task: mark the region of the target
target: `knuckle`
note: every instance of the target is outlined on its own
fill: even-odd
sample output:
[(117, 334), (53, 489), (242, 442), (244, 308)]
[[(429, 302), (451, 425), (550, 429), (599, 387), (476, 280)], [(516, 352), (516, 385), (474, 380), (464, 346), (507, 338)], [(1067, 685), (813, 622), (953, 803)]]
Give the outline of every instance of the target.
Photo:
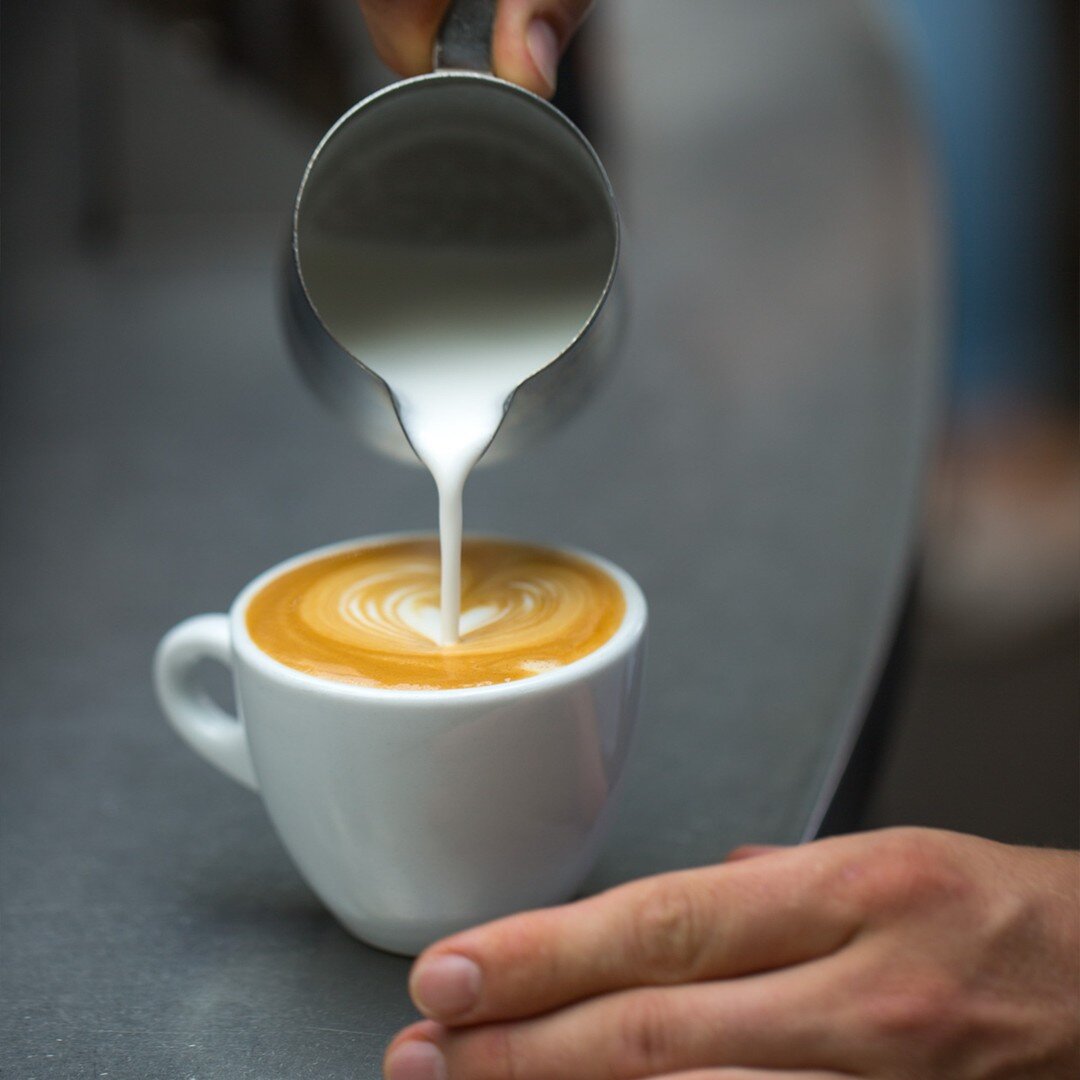
[(661, 981), (692, 976), (700, 964), (704, 946), (705, 922), (698, 897), (680, 882), (662, 879), (651, 885), (632, 915), (632, 961), (642, 973)]
[(883, 988), (865, 999), (863, 1007), (866, 1024), (873, 1039), (887, 1046), (901, 1046), (907, 1054), (913, 1054), (923, 1061), (939, 1060), (965, 1039), (964, 1013), (961, 996), (953, 983), (945, 977), (925, 975)]
[(671, 1013), (662, 994), (642, 990), (627, 1001), (621, 1013), (618, 1034), (617, 1075), (651, 1075), (667, 1070), (674, 1058), (674, 1030)]
[(866, 918), (897, 917), (961, 898), (968, 892), (966, 880), (951, 864), (939, 838), (930, 830), (902, 828), (885, 831), (859, 854), (844, 865), (841, 875), (858, 910)]
[(905, 1038), (918, 1033), (927, 1027), (932, 1020), (934, 991), (925, 985), (919, 985), (912, 982), (902, 986), (883, 988), (867, 1002), (866, 1006), (870, 1027), (880, 1035)]

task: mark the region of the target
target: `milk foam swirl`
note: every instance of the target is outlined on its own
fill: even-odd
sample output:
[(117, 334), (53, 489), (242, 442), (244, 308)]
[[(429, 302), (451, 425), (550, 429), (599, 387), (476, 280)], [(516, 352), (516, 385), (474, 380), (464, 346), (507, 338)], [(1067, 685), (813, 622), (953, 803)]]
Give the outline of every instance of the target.
[(274, 659), (308, 674), (366, 685), (393, 688), (435, 689), (487, 685), (516, 680), (565, 665), (595, 650), (615, 632), (624, 617), (625, 601), (616, 582), (594, 565), (557, 551), (505, 541), (466, 540), (463, 548), (461, 639), (452, 646), (439, 646), (440, 563), (435, 540), (408, 540), (361, 548), (316, 559), (276, 577), (253, 598), (248, 608), (247, 623), (253, 642)]

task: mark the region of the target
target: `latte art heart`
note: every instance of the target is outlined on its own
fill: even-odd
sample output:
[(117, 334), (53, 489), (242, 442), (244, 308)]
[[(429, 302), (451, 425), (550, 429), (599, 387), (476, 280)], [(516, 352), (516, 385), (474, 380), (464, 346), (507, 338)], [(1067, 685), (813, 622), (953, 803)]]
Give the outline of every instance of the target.
[[(427, 638), (435, 644), (439, 643), (441, 632), (441, 607), (428, 604), (408, 604), (400, 606), (399, 613), (402, 620), (414, 631)], [(461, 611), (460, 616), (460, 633), (467, 635), (499, 619), (505, 612), (490, 606), (479, 606)]]
[(602, 570), (580, 559), (547, 549), (505, 541), (467, 540), (463, 546), (461, 638), (452, 646), (439, 645), (440, 569), (438, 546), (434, 540), (407, 540), (352, 550), (309, 562), (272, 580), (249, 603), (247, 627), (256, 645), (279, 662), (311, 674), (370, 686), (425, 689), (477, 686), (512, 681), (557, 668), (590, 653), (610, 638), (622, 621), (626, 606), (619, 586)]

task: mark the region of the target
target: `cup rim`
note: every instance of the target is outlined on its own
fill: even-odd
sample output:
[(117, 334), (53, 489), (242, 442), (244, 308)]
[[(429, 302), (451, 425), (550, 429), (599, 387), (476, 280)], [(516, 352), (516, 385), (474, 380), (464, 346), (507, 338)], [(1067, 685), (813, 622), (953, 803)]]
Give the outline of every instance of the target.
[[(275, 659), (255, 644), (247, 629), (246, 614), (250, 600), (276, 577), (309, 562), (341, 552), (402, 541), (432, 538), (435, 534), (423, 530), (388, 533), (330, 543), (286, 559), (260, 573), (241, 590), (228, 611), (231, 645), (236, 656), (268, 678), (304, 690), (355, 700), (428, 704), (442, 700), (490, 702), (501, 697), (517, 697), (546, 691), (577, 681), (617, 659), (633, 648), (645, 630), (649, 606), (639, 585), (628, 573), (604, 557), (569, 545), (535, 544), (579, 558), (605, 572), (619, 585), (626, 607), (623, 619), (610, 638), (593, 651), (561, 667), (508, 682), (478, 686), (443, 688), (400, 688), (360, 685), (302, 672)], [(498, 534), (469, 534), (468, 539), (521, 543), (534, 543)]]

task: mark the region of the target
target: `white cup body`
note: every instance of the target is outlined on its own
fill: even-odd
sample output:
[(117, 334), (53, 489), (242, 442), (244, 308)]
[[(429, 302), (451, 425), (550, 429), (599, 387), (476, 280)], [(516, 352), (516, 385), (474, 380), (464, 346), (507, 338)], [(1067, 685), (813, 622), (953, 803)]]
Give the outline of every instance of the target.
[[(163, 640), (157, 659), (157, 685), (163, 709), (182, 735), (204, 756), (261, 793), (274, 826), (303, 876), (339, 920), (356, 936), (389, 951), (412, 954), (449, 933), (506, 914), (571, 898), (593, 864), (611, 819), (638, 710), (647, 614), (642, 592), (625, 572), (590, 554), (573, 552), (599, 566), (618, 582), (626, 600), (626, 616), (614, 636), (599, 649), (566, 667), (502, 685), (452, 690), (395, 690), (361, 687), (302, 674), (272, 659), (254, 644), (246, 628), (247, 603), (269, 580), (303, 562), (360, 545), (356, 541), (308, 553), (266, 572), (241, 592), (228, 615), (227, 635), (241, 719), (214, 715), (199, 730), (190, 675), (194, 661), (209, 655), (224, 659), (223, 627), (205, 616), (181, 625)], [(218, 635), (218, 648), (198, 649), (198, 627)], [(383, 543), (400, 537), (377, 537), (362, 543)]]

